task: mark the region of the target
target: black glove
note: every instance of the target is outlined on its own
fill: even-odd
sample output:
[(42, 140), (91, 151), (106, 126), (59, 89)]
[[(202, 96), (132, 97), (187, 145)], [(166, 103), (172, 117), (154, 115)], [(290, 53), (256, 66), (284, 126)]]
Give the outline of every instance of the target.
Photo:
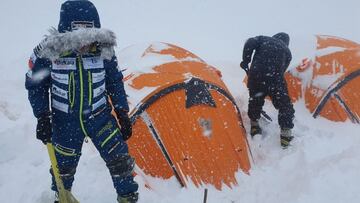
[(129, 139), (132, 135), (132, 125), (128, 115), (127, 112), (126, 112), (122, 110), (117, 110), (115, 109), (116, 114), (119, 121), (121, 127), (120, 131), (123, 137), (124, 142), (125, 141)]
[(51, 141), (52, 131), (52, 127), (51, 122), (50, 113), (46, 113), (46, 114), (41, 115), (38, 119), (36, 130), (36, 138), (40, 140), (45, 144), (50, 143)]
[(248, 74), (249, 68), (249, 64), (243, 61), (240, 63), (240, 67)]

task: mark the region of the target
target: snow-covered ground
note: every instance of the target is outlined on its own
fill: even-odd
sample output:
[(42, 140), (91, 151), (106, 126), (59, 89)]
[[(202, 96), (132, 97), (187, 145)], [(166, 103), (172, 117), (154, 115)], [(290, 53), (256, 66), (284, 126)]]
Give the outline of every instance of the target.
[[(167, 42), (178, 45), (191, 51), (222, 71), (225, 82), (233, 94), (243, 112), (243, 119), (247, 128), (250, 124), (246, 115), (248, 93), (242, 82), (244, 74), (238, 66), (240, 61), (243, 43), (249, 37), (260, 34), (272, 35), (280, 31), (288, 32), (291, 37), (291, 47), (294, 57), (292, 66), (308, 55), (314, 44), (310, 43), (314, 34), (325, 34), (338, 36), (360, 42), (360, 27), (356, 24), (360, 17), (360, 1), (354, 0), (303, 0), (295, 1), (281, 0), (264, 1), (222, 0), (93, 0), (100, 13), (103, 27), (113, 29), (118, 37), (118, 51), (130, 45), (145, 42), (158, 41)], [(238, 173), (239, 186), (232, 189), (225, 188), (220, 192), (209, 186), (208, 202), (218, 203), (237, 202), (277, 202), (328, 202), (360, 202), (360, 126), (349, 123), (334, 123), (321, 118), (313, 119), (301, 100), (295, 105), (296, 113), (294, 133), (296, 137), (293, 147), (287, 150), (280, 149), (278, 138), (279, 129), (275, 121), (266, 125), (265, 132), (267, 136), (250, 141), (254, 159), (250, 176)], [(35, 123), (24, 87), (24, 75), (27, 70), (27, 61), (32, 49), (42, 38), (50, 26), (57, 26), (61, 1), (38, 0), (34, 1), (2, 0), (0, 6), (1, 45), (0, 58), (0, 202), (18, 203), (44, 203), (51, 202), (52, 194), (49, 189), (50, 181), (48, 172), (49, 162), (45, 147), (35, 139)], [(91, 143), (84, 145), (74, 187), (74, 193), (83, 203), (115, 202), (116, 196), (108, 173), (103, 162)], [(140, 188), (141, 202), (151, 203), (166, 202), (172, 203), (189, 202), (202, 202), (204, 188), (179, 188), (176, 180), (166, 181), (151, 179), (157, 190), (149, 190), (144, 187)], [(266, 103), (265, 110), (276, 120), (276, 113), (270, 103)], [(142, 179), (136, 178), (142, 186)]]

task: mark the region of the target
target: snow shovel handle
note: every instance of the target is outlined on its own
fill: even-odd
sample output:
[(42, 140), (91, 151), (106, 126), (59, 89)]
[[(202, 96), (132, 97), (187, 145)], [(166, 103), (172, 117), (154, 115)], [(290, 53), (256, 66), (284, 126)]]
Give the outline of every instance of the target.
[(269, 121), (272, 122), (273, 121), (271, 117), (263, 110), (261, 111), (261, 115)]
[(49, 156), (50, 157), (51, 165), (55, 179), (59, 195), (59, 202), (62, 203), (79, 203), (79, 201), (75, 199), (75, 198), (71, 193), (71, 192), (65, 189), (61, 177), (60, 179), (60, 175), (58, 167), (58, 163), (56, 159), (54, 147), (53, 147), (52, 143), (48, 143), (46, 144)]
[(56, 181), (56, 185), (59, 193), (64, 189), (63, 183), (60, 177), (59, 172), (57, 161), (55, 155), (54, 147), (53, 147), (52, 143), (48, 143), (46, 144), (47, 148), (51, 163), (51, 167), (53, 171), (54, 176)]

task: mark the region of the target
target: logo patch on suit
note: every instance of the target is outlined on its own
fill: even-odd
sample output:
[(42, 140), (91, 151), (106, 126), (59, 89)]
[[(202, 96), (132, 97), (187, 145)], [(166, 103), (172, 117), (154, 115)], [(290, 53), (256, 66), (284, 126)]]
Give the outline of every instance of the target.
[(103, 81), (105, 78), (105, 71), (101, 71), (103, 72), (96, 73), (92, 73), (92, 79), (94, 83), (97, 83)]
[(68, 93), (67, 91), (60, 88), (53, 84), (52, 86), (52, 90), (51, 88), (53, 94), (54, 94), (65, 99), (68, 99)]
[(72, 21), (71, 24), (71, 28), (72, 30), (76, 30), (82, 28), (93, 28), (94, 26), (94, 22), (92, 21)]
[(69, 78), (68, 74), (62, 74), (51, 72), (51, 75), (52, 79), (60, 83), (65, 84), (67, 85), (69, 82)]
[(53, 60), (53, 65), (52, 69), (57, 70), (76, 70), (76, 59), (74, 58), (60, 58), (62, 59), (58, 59), (54, 61)]
[(92, 105), (92, 111), (94, 111), (98, 108), (104, 104), (106, 104), (106, 100), (105, 97), (102, 97), (101, 99)]
[(83, 61), (84, 69), (100, 69), (104, 68), (104, 64), (102, 59), (99, 57), (90, 57), (88, 58), (83, 58)]
[(93, 91), (94, 95), (94, 97), (98, 97), (99, 96), (103, 93), (104, 93), (105, 89), (105, 83), (99, 87), (94, 89)]

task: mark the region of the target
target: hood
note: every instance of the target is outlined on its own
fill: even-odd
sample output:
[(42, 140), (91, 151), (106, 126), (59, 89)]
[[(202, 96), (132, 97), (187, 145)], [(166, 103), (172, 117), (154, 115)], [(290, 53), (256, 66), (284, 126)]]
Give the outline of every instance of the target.
[(279, 32), (281, 33), (278, 33), (273, 36), (272, 37), (279, 40), (283, 41), (288, 47), (289, 45), (290, 38), (288, 34), (283, 32)]
[(59, 58), (62, 53), (69, 51), (74, 51), (79, 50), (84, 47), (91, 44), (96, 43), (100, 45), (101, 51), (101, 56), (106, 59), (111, 59), (114, 54), (114, 48), (116, 45), (116, 37), (114, 32), (110, 30), (106, 29), (90, 28), (81, 28), (77, 30), (71, 32), (61, 33), (55, 29), (49, 30), (50, 34), (46, 36), (44, 40), (40, 43), (39, 47), (36, 51), (36, 55), (43, 58), (47, 58), (53, 60)]
[(99, 16), (96, 7), (90, 1), (84, 0), (69, 0), (62, 4), (60, 14), (60, 19), (58, 27), (58, 32), (63, 33), (75, 30), (79, 28), (100, 28), (101, 26)]

